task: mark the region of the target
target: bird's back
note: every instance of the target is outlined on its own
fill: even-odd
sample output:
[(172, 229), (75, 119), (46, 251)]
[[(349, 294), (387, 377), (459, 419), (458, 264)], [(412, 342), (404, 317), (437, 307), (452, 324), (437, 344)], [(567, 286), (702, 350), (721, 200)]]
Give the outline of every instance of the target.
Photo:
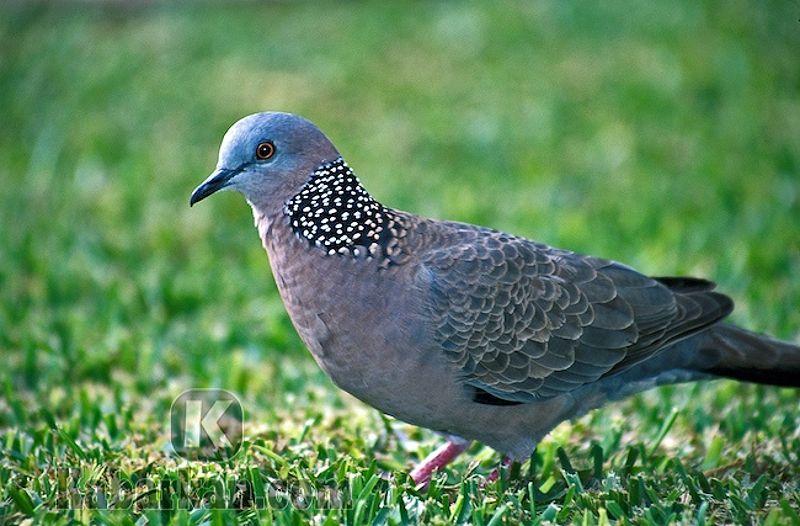
[(551, 397), (569, 391), (645, 360), (666, 346), (714, 324), (731, 312), (734, 303), (726, 296), (713, 291), (713, 282), (689, 278), (651, 278), (613, 261), (581, 255), (489, 229), (448, 222), (433, 222), (430, 230), (437, 232), (419, 244), (426, 247), (419, 253), (419, 268), (430, 276), (429, 299), (425, 302), (438, 346), (451, 362), (457, 365), (464, 382), (476, 388), (476, 397), (489, 403), (522, 402)]

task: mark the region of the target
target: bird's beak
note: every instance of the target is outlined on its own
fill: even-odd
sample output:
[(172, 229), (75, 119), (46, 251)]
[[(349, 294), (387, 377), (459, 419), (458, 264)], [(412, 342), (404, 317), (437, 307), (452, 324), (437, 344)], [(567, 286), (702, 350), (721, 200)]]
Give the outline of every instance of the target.
[(233, 169), (218, 168), (201, 184), (194, 190), (190, 198), (189, 204), (191, 206), (203, 199), (229, 185), (232, 178), (243, 170), (241, 167)]

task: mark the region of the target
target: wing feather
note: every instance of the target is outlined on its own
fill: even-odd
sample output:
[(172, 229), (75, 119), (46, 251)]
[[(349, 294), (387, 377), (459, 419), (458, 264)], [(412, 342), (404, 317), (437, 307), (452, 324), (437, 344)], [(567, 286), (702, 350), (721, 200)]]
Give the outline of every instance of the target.
[(631, 367), (675, 341), (704, 328), (727, 315), (733, 307), (729, 298), (713, 291), (713, 283), (695, 278), (650, 278), (616, 262), (580, 255), (495, 231), (454, 223), (438, 223), (437, 248), (424, 253), (420, 262), (429, 283), (428, 311), (436, 339), (447, 358), (460, 369), (463, 381), (479, 390), (475, 401), (497, 404), (499, 400), (516, 403), (554, 396)]

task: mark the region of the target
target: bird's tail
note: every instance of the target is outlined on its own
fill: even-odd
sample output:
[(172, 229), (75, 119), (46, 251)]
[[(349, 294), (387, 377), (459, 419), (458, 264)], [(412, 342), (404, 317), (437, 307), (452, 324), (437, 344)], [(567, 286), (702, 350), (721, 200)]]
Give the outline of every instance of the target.
[(758, 334), (727, 324), (719, 324), (701, 333), (694, 365), (700, 371), (718, 376), (749, 382), (788, 387), (800, 387), (800, 347), (786, 342), (776, 340), (764, 335)]

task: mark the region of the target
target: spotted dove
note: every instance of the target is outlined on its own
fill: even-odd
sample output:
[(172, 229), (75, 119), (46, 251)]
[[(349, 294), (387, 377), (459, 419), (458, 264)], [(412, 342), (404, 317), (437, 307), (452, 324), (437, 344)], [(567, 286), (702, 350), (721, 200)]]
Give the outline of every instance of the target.
[(574, 253), (484, 227), (424, 218), (384, 206), (369, 194), (329, 140), (311, 121), (287, 113), (259, 113), (241, 119), (224, 134), (216, 170), (191, 194), (190, 205), (222, 189), (238, 190), (248, 200), (282, 298), (299, 335), (334, 383), (362, 401), (401, 420), (442, 433), (450, 440), (411, 473), (420, 485), (476, 439), (518, 461), (528, 457), (540, 439), (559, 423), (607, 403), (657, 385), (722, 377), (783, 386), (800, 386), (800, 348), (721, 322), (733, 310), (733, 302), (703, 278), (649, 277), (617, 262)]

